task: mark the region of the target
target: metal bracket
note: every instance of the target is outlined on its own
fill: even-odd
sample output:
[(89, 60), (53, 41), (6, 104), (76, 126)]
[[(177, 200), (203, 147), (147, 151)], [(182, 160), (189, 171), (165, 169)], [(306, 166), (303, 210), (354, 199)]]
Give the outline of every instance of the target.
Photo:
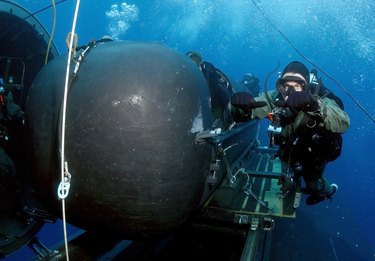
[(257, 230), (257, 229), (259, 225), (259, 218), (254, 218), (256, 217), (252, 218), (251, 223), (251, 227), (249, 228), (253, 231)]
[(236, 223), (241, 225), (242, 224), (249, 224), (249, 216), (244, 214), (235, 214), (234, 219), (234, 223)]
[(24, 213), (28, 214), (31, 218), (32, 218), (46, 222), (52, 223), (56, 222), (56, 218), (47, 211), (30, 206), (26, 205), (23, 208)]
[(294, 207), (295, 209), (299, 207), (301, 199), (302, 194), (301, 192), (297, 192), (296, 191), (293, 205), (293, 209)]
[(266, 217), (263, 220), (263, 226), (262, 224), (263, 230), (268, 231), (272, 230), (274, 227), (274, 220), (272, 218)]
[(221, 128), (217, 128), (217, 129), (205, 131), (200, 132), (196, 134), (196, 137), (195, 142), (198, 144), (200, 144), (208, 142), (213, 138), (219, 136), (217, 135), (221, 134)]
[(211, 163), (210, 168), (210, 175), (208, 175), (206, 179), (206, 183), (210, 185), (215, 185), (217, 183), (217, 179), (216, 172), (220, 170), (220, 165), (221, 161), (218, 159), (216, 159), (216, 161)]
[(40, 259), (48, 256), (52, 253), (45, 245), (40, 242), (38, 238), (33, 238), (28, 244), (28, 245), (31, 249), (37, 256)]

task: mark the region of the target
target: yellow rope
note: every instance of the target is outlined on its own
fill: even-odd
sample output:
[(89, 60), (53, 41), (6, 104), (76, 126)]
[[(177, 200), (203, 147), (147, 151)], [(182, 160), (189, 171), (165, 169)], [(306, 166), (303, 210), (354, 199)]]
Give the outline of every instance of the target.
[(53, 24), (51, 33), (48, 44), (45, 58), (45, 64), (49, 63), (48, 62), (48, 60), (49, 52), (52, 41), (55, 29), (56, 19), (56, 9), (54, 0), (51, 0), (53, 9), (53, 13), (54, 17), (53, 20)]

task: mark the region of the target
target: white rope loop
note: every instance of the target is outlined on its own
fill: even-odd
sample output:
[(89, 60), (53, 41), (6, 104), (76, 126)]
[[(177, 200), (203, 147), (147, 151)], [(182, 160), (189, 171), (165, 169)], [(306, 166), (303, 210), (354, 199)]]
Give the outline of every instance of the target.
[(68, 168), (68, 164), (66, 161), (64, 167), (65, 165), (64, 177), (62, 181), (60, 183), (58, 189), (58, 196), (60, 199), (64, 199), (68, 196), (70, 187), (71, 174), (69, 172)]
[(58, 187), (58, 196), (60, 199), (64, 199), (68, 196), (70, 187), (70, 183), (68, 182), (60, 182), (59, 186)]

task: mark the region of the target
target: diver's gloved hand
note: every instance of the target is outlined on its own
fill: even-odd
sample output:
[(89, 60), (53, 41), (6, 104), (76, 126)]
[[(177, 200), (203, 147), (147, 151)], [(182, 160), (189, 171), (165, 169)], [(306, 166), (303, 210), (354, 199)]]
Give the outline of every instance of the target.
[(293, 114), (298, 114), (300, 111), (311, 112), (315, 111), (319, 109), (319, 105), (317, 101), (314, 97), (313, 95), (306, 91), (303, 91), (299, 92), (291, 92), (286, 101), (287, 106)]
[(249, 93), (247, 92), (239, 92), (233, 94), (230, 102), (232, 106), (231, 113), (234, 120), (234, 121), (238, 122), (242, 122), (247, 121), (251, 119), (252, 111), (255, 108), (262, 107), (266, 105), (267, 104), (263, 101), (255, 101), (254, 97)]
[(236, 107), (246, 111), (246, 112), (250, 112), (252, 108), (251, 104), (254, 102), (254, 98), (253, 97), (250, 93), (244, 92), (237, 92), (239, 93), (234, 93), (231, 98), (231, 105), (234, 107)]
[(231, 114), (234, 121), (239, 122), (243, 122), (247, 121), (251, 119), (252, 109), (251, 103), (255, 100), (254, 99), (251, 94), (244, 92), (239, 92), (241, 93), (236, 93), (232, 95), (231, 100), (230, 102), (232, 106), (231, 109)]

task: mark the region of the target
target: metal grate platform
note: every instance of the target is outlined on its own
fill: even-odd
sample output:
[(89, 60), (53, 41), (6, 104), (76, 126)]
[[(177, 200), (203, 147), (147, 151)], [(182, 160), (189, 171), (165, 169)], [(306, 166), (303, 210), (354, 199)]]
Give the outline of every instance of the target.
[(295, 191), (291, 190), (285, 193), (281, 190), (281, 186), (278, 182), (280, 178), (287, 174), (283, 171), (282, 162), (278, 159), (272, 159), (276, 151), (268, 148), (258, 148), (250, 151), (243, 162), (242, 168), (232, 170), (232, 176), (228, 175), (229, 177), (224, 180), (222, 185), (218, 188), (206, 203), (203, 208), (203, 216), (207, 218), (245, 224), (250, 223), (252, 218), (257, 217), (274, 217), (295, 218), (295, 208), (293, 207), (295, 196)]

